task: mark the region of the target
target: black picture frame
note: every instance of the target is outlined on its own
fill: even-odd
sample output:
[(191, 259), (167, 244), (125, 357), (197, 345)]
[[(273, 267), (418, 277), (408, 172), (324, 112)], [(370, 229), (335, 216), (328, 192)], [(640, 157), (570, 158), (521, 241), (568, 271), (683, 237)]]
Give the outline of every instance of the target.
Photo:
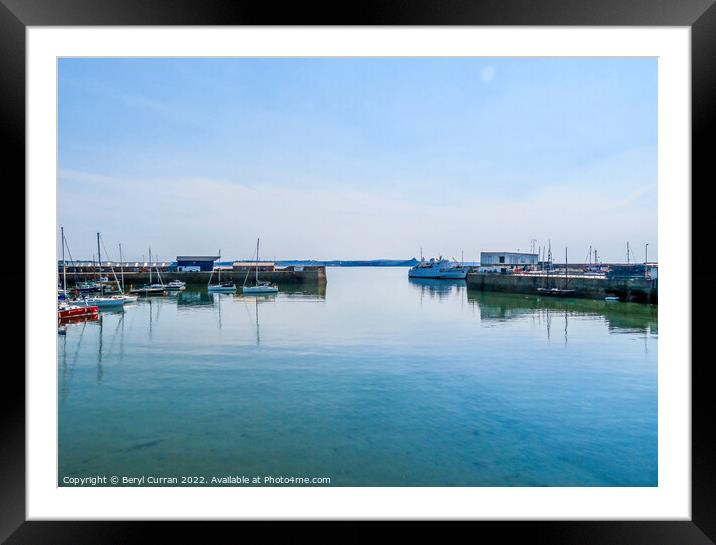
[[(318, 4), (294, 3), (279, 6), (269, 2), (207, 0), (0, 0), (0, 123), (5, 161), (3, 192), (6, 205), (6, 244), (10, 244), (8, 264), (0, 269), (4, 286), (20, 285), (18, 270), (25, 272), (19, 262), (26, 250), (18, 234), (19, 219), (10, 220), (7, 208), (19, 208), (24, 201), (25, 155), (25, 31), (28, 26), (132, 25), (520, 25), (615, 26), (689, 26), (692, 32), (692, 250), (705, 246), (704, 236), (711, 232), (705, 218), (710, 201), (703, 190), (716, 176), (709, 137), (716, 115), (716, 0), (535, 0), (447, 1), (429, 0), (362, 2), (349, 5), (336, 2), (331, 9)], [(473, 522), (468, 530), (474, 536), (498, 535), (501, 542), (607, 544), (707, 544), (716, 542), (716, 426), (713, 421), (713, 384), (707, 379), (711, 358), (707, 356), (679, 363), (692, 366), (692, 519), (688, 521), (576, 521)], [(0, 538), (9, 544), (120, 543), (154, 540), (151, 536), (161, 536), (161, 541), (206, 542), (217, 526), (226, 527), (237, 523), (183, 522), (29, 522), (25, 520), (25, 371), (18, 358), (6, 357), (2, 371), (0, 402)], [(693, 347), (703, 346), (715, 321), (692, 305), (692, 331)], [(356, 541), (373, 526), (348, 521), (330, 530), (339, 541)], [(712, 256), (704, 255), (693, 263), (692, 286), (698, 286), (712, 280)], [(280, 531), (295, 537), (316, 536), (315, 528), (308, 529), (304, 523), (294, 522)], [(17, 314), (5, 332), (8, 346), (27, 324)], [(268, 530), (266, 522), (244, 523), (263, 535), (276, 537), (275, 528)], [(432, 531), (444, 541), (444, 529), (419, 527), (424, 538)]]

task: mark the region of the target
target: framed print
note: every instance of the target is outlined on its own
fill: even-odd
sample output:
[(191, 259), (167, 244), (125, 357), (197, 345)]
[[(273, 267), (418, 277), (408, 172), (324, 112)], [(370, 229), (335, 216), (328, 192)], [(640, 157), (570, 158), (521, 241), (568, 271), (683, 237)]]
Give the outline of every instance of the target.
[(708, 1), (608, 6), (509, 3), (498, 12), (483, 3), (369, 7), (352, 21), (326, 13), (247, 11), (239, 4), (29, 3), (5, 1), (2, 7), (3, 117), (9, 161), (26, 183), (8, 203), (26, 202), (24, 253), (10, 230), (11, 256), (24, 254), (24, 284), (6, 267), (6, 286), (22, 286), (25, 299), (25, 367), (7, 364), (3, 419), (1, 536), (10, 543), (133, 541), (154, 530), (192, 540), (218, 521), (471, 521), (509, 536), (541, 542), (712, 543), (716, 534), (710, 388), (705, 358), (691, 356), (710, 321), (692, 312), (692, 291), (711, 270), (691, 241), (709, 231), (695, 210), (709, 201), (692, 197), (712, 170), (706, 135), (713, 122), (715, 8)]

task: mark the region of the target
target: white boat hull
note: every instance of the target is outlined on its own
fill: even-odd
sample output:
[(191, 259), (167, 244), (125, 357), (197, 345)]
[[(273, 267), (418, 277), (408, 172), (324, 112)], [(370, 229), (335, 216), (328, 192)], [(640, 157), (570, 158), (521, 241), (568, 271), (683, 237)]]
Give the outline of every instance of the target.
[(82, 305), (89, 306), (96, 306), (100, 308), (119, 308), (124, 306), (125, 300), (122, 298), (109, 298), (105, 299), (101, 298), (87, 298), (81, 302)]
[(409, 271), (409, 277), (414, 278), (450, 279), (466, 279), (468, 272), (467, 268), (458, 268), (445, 270), (441, 270), (433, 268), (411, 268)]
[(266, 294), (275, 293), (279, 292), (278, 287), (272, 286), (247, 286), (242, 288), (242, 293), (247, 294)]
[(234, 287), (212, 286), (208, 286), (208, 291), (211, 292), (236, 292), (238, 288)]

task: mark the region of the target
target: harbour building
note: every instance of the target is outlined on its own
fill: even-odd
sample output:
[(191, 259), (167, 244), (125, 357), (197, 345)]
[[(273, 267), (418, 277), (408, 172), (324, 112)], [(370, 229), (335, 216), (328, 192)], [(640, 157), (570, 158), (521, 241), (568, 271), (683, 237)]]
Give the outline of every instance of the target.
[(480, 272), (489, 272), (506, 274), (512, 272), (516, 269), (522, 269), (534, 267), (538, 266), (539, 255), (532, 253), (508, 252), (481, 252), (480, 257)]
[(276, 267), (274, 262), (264, 261), (259, 261), (258, 263), (255, 261), (237, 261), (233, 263), (232, 269), (235, 271), (241, 271), (254, 270), (258, 269), (258, 271), (263, 272), (268, 272), (275, 271)]
[(180, 272), (189, 272), (212, 271), (214, 267), (214, 264), (221, 256), (202, 256), (190, 255), (188, 256), (177, 256), (176, 261), (176, 270)]

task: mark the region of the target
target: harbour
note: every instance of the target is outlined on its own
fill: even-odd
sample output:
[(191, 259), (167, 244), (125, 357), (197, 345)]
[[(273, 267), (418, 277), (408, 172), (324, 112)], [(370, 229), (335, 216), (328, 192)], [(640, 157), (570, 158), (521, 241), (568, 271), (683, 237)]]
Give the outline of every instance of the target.
[(541, 297), (480, 291), (464, 280), (406, 279), (406, 268), (330, 268), (326, 272), (327, 282), (285, 284), (277, 295), (210, 294), (205, 286), (191, 286), (171, 297), (143, 298), (118, 312), (104, 311), (100, 320), (69, 324), (66, 335), (58, 336), (59, 480), (99, 474), (180, 476), (253, 475), (306, 475), (330, 477), (330, 486), (655, 486), (657, 482), (657, 362), (658, 314), (655, 305)]

